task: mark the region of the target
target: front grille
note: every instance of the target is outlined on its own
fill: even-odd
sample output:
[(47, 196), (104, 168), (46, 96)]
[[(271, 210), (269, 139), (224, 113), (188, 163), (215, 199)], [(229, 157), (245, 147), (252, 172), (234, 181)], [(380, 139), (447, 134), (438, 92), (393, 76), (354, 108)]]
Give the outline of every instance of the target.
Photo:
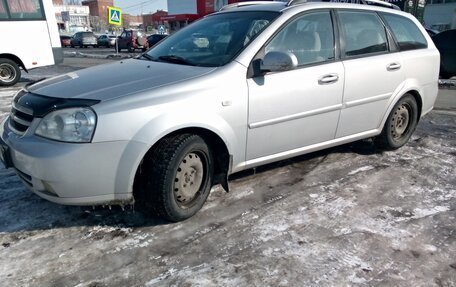
[(18, 104), (18, 103), (14, 101), (12, 105), (12, 108), (9, 120), (9, 126), (11, 130), (17, 134), (22, 135), (25, 133), (30, 126), (33, 120), (33, 111), (28, 108), (23, 107)]

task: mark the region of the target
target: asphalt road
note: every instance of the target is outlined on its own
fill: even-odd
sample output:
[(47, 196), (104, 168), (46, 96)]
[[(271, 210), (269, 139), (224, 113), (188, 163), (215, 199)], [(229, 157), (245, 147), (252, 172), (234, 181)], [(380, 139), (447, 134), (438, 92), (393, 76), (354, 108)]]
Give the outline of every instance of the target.
[[(171, 224), (155, 219), (146, 218), (129, 207), (100, 207), (94, 208), (61, 206), (43, 200), (26, 190), (13, 171), (0, 168), (0, 283), (5, 286), (300, 286), (456, 286), (456, 118), (456, 112), (451, 107), (456, 100), (456, 90), (441, 91), (438, 98), (440, 107), (423, 118), (410, 142), (400, 150), (385, 152), (375, 149), (370, 139), (272, 164), (231, 176), (231, 192), (227, 194), (218, 187), (213, 189), (204, 207), (197, 215), (182, 223)], [(93, 59), (70, 59), (58, 68), (35, 72), (41, 76), (90, 65)], [(8, 90), (0, 90), (4, 94), (2, 106), (8, 105)]]

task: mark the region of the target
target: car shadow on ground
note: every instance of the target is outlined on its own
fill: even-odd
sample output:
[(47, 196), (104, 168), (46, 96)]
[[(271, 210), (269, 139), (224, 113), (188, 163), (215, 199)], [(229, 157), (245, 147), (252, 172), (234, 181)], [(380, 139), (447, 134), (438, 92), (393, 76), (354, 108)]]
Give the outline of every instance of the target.
[[(25, 231), (30, 231), (83, 226), (107, 226), (117, 228), (130, 228), (162, 225), (170, 223), (161, 219), (146, 216), (134, 209), (134, 205), (118, 206), (82, 206), (65, 206), (46, 201), (26, 189), (12, 169), (6, 170), (1, 166), (0, 171), (0, 202), (2, 202), (0, 232), (11, 233)], [(310, 172), (326, 159), (329, 154), (336, 153), (353, 153), (365, 155), (380, 153), (369, 139), (356, 142), (284, 160), (240, 172), (229, 177), (230, 181), (236, 181), (245, 179), (253, 175), (264, 173), (287, 166), (293, 166), (300, 169), (300, 174), (304, 175)]]
[(326, 156), (332, 153), (353, 153), (361, 155), (368, 155), (381, 154), (383, 151), (377, 148), (376, 147), (371, 139), (366, 139), (334, 147), (298, 156), (292, 158), (279, 161), (264, 165), (254, 168), (239, 172), (230, 176), (228, 180), (235, 180), (243, 178), (250, 175), (263, 173), (268, 171), (289, 165), (298, 164), (302, 164), (308, 162), (310, 163), (309, 168), (304, 171), (304, 173), (308, 173), (316, 167), (315, 164), (319, 165), (318, 164), (324, 160)]

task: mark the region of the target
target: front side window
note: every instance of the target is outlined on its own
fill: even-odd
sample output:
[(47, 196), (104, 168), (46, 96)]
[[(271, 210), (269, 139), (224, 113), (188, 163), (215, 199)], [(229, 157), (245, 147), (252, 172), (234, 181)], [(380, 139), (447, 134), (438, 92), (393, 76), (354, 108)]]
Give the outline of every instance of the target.
[(150, 60), (157, 61), (169, 62), (177, 64), (201, 66), (213, 67), (222, 66), (228, 63), (244, 49), (259, 34), (275, 19), (281, 14), (277, 12), (259, 11), (257, 12), (236, 12), (216, 14), (209, 16), (190, 25), (167, 38), (148, 52), (144, 57)]
[(342, 33), (345, 55), (348, 56), (359, 56), (377, 53), (386, 52), (388, 51), (387, 36), (383, 25), (377, 14), (368, 12), (339, 11), (338, 13), (342, 29)]
[(40, 0), (6, 0), (7, 6), (8, 4), (10, 14), (12, 19), (25, 19), (29, 20), (38, 19), (44, 19), (44, 12)]
[(329, 11), (324, 12), (317, 12), (304, 15), (294, 20), (278, 33), (266, 47), (265, 50), (266, 53), (273, 51), (291, 52), (298, 58), (298, 65), (304, 65), (327, 61), (334, 59), (334, 35), (331, 17)]
[(421, 32), (415, 24), (410, 20), (406, 18), (399, 16), (384, 13), (382, 15), (392, 32), (394, 37), (398, 44), (400, 51), (418, 49), (427, 47), (427, 42), (425, 38)]

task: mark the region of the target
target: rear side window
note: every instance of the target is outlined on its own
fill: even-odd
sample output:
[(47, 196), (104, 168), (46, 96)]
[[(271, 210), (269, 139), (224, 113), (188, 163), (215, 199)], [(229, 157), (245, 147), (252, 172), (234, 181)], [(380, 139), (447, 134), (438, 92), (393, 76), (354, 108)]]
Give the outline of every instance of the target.
[(410, 50), (416, 49), (427, 48), (427, 42), (425, 38), (417, 26), (410, 20), (404, 17), (394, 15), (390, 14), (382, 13), (382, 15), (393, 34), (394, 37), (397, 42), (399, 47), (401, 51)]
[(342, 34), (344, 45), (345, 56), (359, 56), (377, 53), (386, 52), (388, 51), (388, 47), (386, 33), (383, 24), (376, 13), (347, 11), (339, 11), (338, 13), (342, 30)]

